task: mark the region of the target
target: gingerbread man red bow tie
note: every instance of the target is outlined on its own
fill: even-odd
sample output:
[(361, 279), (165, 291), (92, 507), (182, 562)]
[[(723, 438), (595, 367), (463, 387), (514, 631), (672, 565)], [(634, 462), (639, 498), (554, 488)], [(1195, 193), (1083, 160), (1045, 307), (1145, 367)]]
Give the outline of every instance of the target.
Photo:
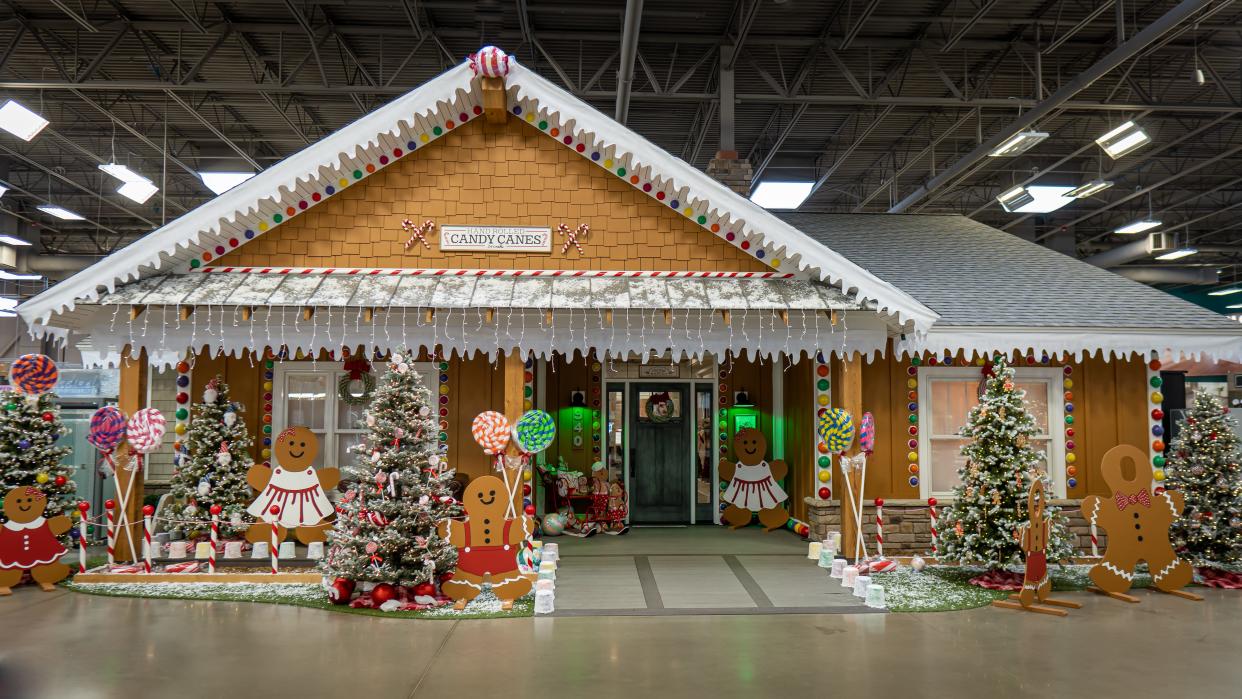
[(1151, 504), (1150, 492), (1145, 489), (1139, 491), (1132, 495), (1127, 495), (1123, 493), (1115, 493), (1115, 503), (1119, 510), (1124, 511), (1128, 506), (1140, 504), (1146, 508), (1150, 508)]

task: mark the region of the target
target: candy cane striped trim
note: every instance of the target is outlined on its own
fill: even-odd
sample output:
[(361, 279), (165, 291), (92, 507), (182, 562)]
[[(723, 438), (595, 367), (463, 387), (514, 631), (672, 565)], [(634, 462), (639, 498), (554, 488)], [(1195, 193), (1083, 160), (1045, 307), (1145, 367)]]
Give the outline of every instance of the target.
[(766, 279), (787, 280), (796, 278), (794, 273), (761, 272), (667, 271), (534, 270), (468, 269), (349, 268), (280, 267), (205, 267), (195, 270), (202, 273), (235, 273), (289, 275), (395, 276), (462, 276), (485, 277), (574, 277), (597, 278), (688, 278), (711, 279)]

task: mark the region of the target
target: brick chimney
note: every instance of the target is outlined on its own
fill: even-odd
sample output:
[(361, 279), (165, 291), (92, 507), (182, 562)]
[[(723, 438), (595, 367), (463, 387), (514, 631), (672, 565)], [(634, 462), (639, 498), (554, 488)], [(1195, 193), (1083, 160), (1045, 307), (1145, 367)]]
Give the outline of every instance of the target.
[(753, 176), (753, 168), (747, 160), (739, 158), (738, 152), (733, 150), (727, 151), (723, 150), (717, 152), (715, 156), (709, 163), (706, 169), (708, 175), (744, 197), (749, 197)]

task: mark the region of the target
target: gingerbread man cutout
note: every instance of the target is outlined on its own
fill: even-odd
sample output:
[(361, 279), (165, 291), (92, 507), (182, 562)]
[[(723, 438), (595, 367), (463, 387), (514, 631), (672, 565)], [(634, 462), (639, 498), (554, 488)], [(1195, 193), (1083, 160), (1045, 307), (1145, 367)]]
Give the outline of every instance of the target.
[(57, 538), (69, 530), (72, 525), (68, 517), (60, 515), (48, 519), (44, 517), (48, 497), (36, 487), (19, 486), (9, 491), (3, 501), (3, 512), (7, 520), (0, 528), (0, 596), (10, 595), (12, 587), (20, 582), (24, 571), (29, 570), (33, 579), (45, 591), (54, 591), (54, 584), (66, 578), (71, 570), (59, 560), (68, 551)]
[(753, 512), (757, 512), (761, 523), (768, 532), (784, 527), (790, 516), (782, 503), (789, 498), (779, 483), (788, 473), (788, 467), (783, 460), (766, 461), (767, 440), (761, 431), (751, 428), (745, 428), (737, 432), (733, 440), (734, 451), (738, 458), (737, 464), (722, 462), (719, 466), (720, 479), (731, 481), (720, 499), (729, 504), (721, 518), (734, 529), (746, 526), (751, 522)]
[[(1082, 514), (1089, 522), (1103, 527), (1108, 533), (1108, 545), (1103, 560), (1091, 569), (1089, 577), (1101, 591), (1121, 596), (1132, 587), (1134, 569), (1141, 560), (1148, 563), (1154, 586), (1161, 591), (1174, 592), (1191, 582), (1193, 572), (1191, 566), (1178, 558), (1169, 539), (1169, 528), (1185, 506), (1182, 493), (1164, 491), (1152, 495), (1152, 473), (1146, 466), (1146, 453), (1131, 445), (1118, 445), (1104, 455), (1101, 470), (1105, 481), (1113, 493), (1107, 500), (1093, 495), (1083, 499), (1081, 506)], [(1129, 478), (1124, 477), (1122, 463), (1125, 459), (1133, 462), (1135, 474)]]
[(1030, 485), (1027, 506), (1028, 522), (1019, 527), (1020, 542), (1026, 557), (1024, 580), (1019, 594), (1009, 596), (1009, 600), (993, 600), (993, 606), (1065, 617), (1069, 612), (1042, 605), (1052, 605), (1056, 607), (1081, 608), (1079, 603), (1049, 598), (1051, 581), (1046, 552), (1051, 533), (1051, 521), (1045, 515), (1045, 494), (1043, 482), (1037, 478)]
[(464, 521), (444, 520), (438, 524), (438, 534), (457, 549), (458, 559), (452, 579), (441, 584), (443, 594), (456, 601), (455, 608), (460, 610), (482, 592), (484, 582), (490, 582), (493, 593), (501, 600), (503, 609), (511, 608), (514, 600), (528, 593), (532, 587), (531, 581), (520, 573), (517, 557), (521, 542), (533, 533), (533, 521), (524, 515), (514, 518), (505, 518), (509, 500), (508, 491), (500, 478), (488, 475), (476, 478), (466, 487), (462, 500), (466, 517)]
[(273, 504), (281, 509), (278, 518), (278, 540), (284, 540), (288, 529), (294, 529), (298, 540), (305, 544), (324, 540), (331, 524), (324, 521), (334, 510), (325, 492), (336, 487), (340, 480), (339, 468), (314, 469), (313, 462), (318, 455), (319, 445), (316, 435), (304, 426), (288, 427), (278, 435), (273, 450), (276, 462), (269, 468), (261, 464), (254, 464), (247, 472), (247, 483), (260, 494), (246, 511), (259, 521), (248, 529), (246, 538), (253, 543), (271, 540), (271, 511)]

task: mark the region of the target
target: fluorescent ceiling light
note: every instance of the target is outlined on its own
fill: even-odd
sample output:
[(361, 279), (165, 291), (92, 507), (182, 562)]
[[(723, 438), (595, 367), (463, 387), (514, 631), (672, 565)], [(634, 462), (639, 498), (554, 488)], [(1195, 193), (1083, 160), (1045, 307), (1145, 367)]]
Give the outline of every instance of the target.
[(1198, 253), (1197, 249), (1192, 247), (1188, 247), (1175, 250), (1155, 257), (1156, 260), (1170, 261), (1184, 258)]
[(1028, 192), (1026, 188), (1022, 186), (1017, 186), (1000, 194), (996, 199), (1006, 211), (1013, 212), (1021, 207), (1034, 201), (1034, 196)]
[(37, 206), (37, 209), (47, 214), (63, 220), (83, 220), (83, 217), (73, 212), (58, 206), (50, 205)]
[(1227, 288), (1215, 290), (1207, 293), (1210, 296), (1223, 296), (1230, 295), (1242, 292), (1242, 287), (1233, 287), (1231, 288)]
[(1142, 219), (1122, 226), (1114, 230), (1115, 233), (1122, 234), (1136, 234), (1161, 226), (1161, 221), (1153, 219)]
[(0, 280), (19, 281), (35, 281), (43, 279), (42, 274), (21, 274), (0, 270)]
[(139, 180), (150, 181), (146, 178), (133, 171), (123, 164), (111, 163), (98, 165), (98, 169), (124, 182), (130, 182)]
[(1113, 182), (1107, 180), (1097, 179), (1086, 183), (1068, 192), (1065, 196), (1076, 198), (1086, 198), (1113, 186)]
[(773, 181), (763, 181), (756, 188), (750, 199), (757, 204), (767, 209), (796, 209), (810, 196), (814, 183), (807, 181), (789, 181), (785, 182)]
[(47, 120), (13, 100), (8, 100), (0, 109), (0, 128), (5, 130), (26, 141), (30, 141), (45, 127), (49, 124)]
[(1022, 153), (1049, 137), (1048, 132), (1032, 131), (1021, 131), (1011, 136), (989, 153), (990, 157), (1011, 157)]
[(218, 195), (253, 177), (255, 173), (251, 172), (200, 172), (199, 175), (205, 185), (214, 193)]
[(3, 244), (13, 246), (28, 246), (32, 243), (21, 238), (8, 234), (0, 234), (0, 244)]
[(1132, 121), (1128, 121), (1095, 140), (1097, 144), (1114, 160), (1118, 159), (1150, 142), (1151, 138), (1145, 131)]
[(1074, 198), (1067, 194), (1073, 188), (1066, 186), (1030, 186), (1025, 188), (1026, 193), (1032, 197), (1032, 201), (1011, 210), (1022, 213), (1047, 213), (1061, 208), (1073, 202)]
[(125, 182), (116, 192), (138, 203), (145, 203), (154, 194), (158, 191), (158, 187), (148, 180), (140, 178), (140, 179)]

